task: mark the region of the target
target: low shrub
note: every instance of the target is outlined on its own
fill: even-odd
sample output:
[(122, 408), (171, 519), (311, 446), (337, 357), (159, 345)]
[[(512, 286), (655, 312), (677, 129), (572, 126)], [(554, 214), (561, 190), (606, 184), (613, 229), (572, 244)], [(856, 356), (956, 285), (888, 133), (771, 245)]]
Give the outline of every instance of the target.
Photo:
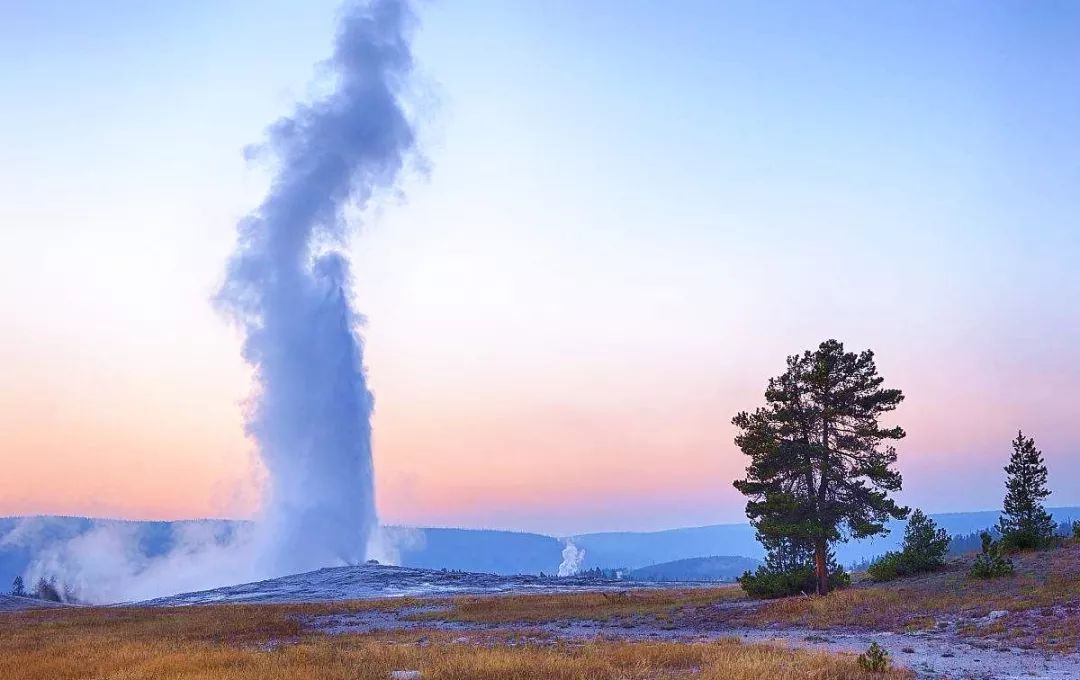
[(865, 653), (859, 655), (857, 659), (859, 667), (868, 672), (879, 673), (883, 673), (888, 670), (890, 661), (888, 652), (881, 647), (876, 641), (873, 641)]
[(981, 533), (982, 545), (981, 553), (977, 556), (970, 573), (973, 578), (993, 578), (1011, 575), (1014, 571), (1014, 566), (1011, 560), (1003, 555), (1000, 542), (994, 540), (988, 532)]
[(866, 571), (867, 575), (871, 580), (880, 582), (893, 580), (907, 574), (902, 553), (893, 551), (886, 553), (870, 564)]
[[(773, 571), (762, 565), (754, 573), (747, 571), (737, 580), (749, 596), (770, 599), (812, 593), (816, 591), (816, 574), (814, 568), (807, 566), (784, 571)], [(849, 586), (851, 582), (850, 575), (839, 566), (829, 576), (830, 589), (837, 589)]]

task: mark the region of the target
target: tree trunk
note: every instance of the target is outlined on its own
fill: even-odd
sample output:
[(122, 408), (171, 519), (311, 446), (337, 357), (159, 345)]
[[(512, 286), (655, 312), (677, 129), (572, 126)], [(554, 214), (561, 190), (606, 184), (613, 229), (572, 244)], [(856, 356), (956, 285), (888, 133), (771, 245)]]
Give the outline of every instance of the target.
[(823, 539), (817, 539), (815, 542), (815, 569), (817, 580), (817, 595), (826, 595), (829, 591), (829, 577), (827, 569), (827, 542)]
[[(827, 490), (831, 462), (829, 454), (829, 423), (827, 419), (822, 422), (821, 451), (821, 467), (817, 492), (816, 506), (819, 530), (824, 530), (824, 520), (826, 516)], [(817, 580), (817, 594), (822, 596), (829, 593), (829, 577), (827, 569), (827, 540), (822, 537), (815, 540), (815, 569)]]

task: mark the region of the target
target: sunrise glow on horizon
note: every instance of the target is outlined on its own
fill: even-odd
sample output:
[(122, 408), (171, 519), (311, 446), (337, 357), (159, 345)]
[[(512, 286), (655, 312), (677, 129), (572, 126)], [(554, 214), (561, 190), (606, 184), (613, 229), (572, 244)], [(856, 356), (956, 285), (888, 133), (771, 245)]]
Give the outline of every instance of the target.
[[(893, 419), (909, 433), (899, 446), (903, 501), (936, 512), (997, 508), (1011, 441), (1019, 427), (1036, 438), (1050, 468), (1051, 506), (1080, 504), (1080, 425), (1076, 419), (1080, 364), (1080, 163), (1078, 43), (1058, 14), (1080, 14), (1070, 5), (985, 7), (976, 21), (964, 7), (847, 4), (809, 14), (798, 2), (773, 5), (694, 3), (669, 13), (649, 3), (476, 3), (423, 4), (415, 51), (425, 90), (417, 98), (427, 172), (410, 175), (400, 201), (391, 198), (365, 218), (352, 242), (357, 306), (365, 315), (366, 364), (375, 399), (374, 448), (378, 509), (385, 524), (522, 529), (557, 534), (742, 522), (745, 499), (730, 486), (747, 465), (733, 441), (732, 415), (759, 406), (767, 379), (782, 372), (785, 358), (835, 336), (851, 350), (873, 349), (886, 384), (907, 395)], [(27, 67), (2, 74), (0, 93), (0, 367), (0, 515), (49, 513), (133, 518), (252, 517), (259, 507), (259, 470), (241, 418), (252, 377), (240, 357), (240, 335), (210, 305), (235, 238), (234, 223), (258, 203), (268, 171), (242, 153), (299, 96), (330, 44), (335, 2), (269, 7), (255, 21), (235, 3), (197, 2), (167, 8), (110, 0), (111, 11), (48, 2), (23, 4), (0, 27), (0, 57)]]

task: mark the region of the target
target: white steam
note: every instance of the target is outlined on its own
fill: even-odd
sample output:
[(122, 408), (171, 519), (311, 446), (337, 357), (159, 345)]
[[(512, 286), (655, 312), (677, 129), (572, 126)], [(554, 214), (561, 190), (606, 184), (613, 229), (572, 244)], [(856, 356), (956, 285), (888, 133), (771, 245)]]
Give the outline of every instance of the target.
[(363, 215), (378, 196), (395, 191), (400, 173), (414, 153), (414, 133), (401, 101), (413, 65), (408, 36), (413, 17), (405, 0), (374, 0), (344, 8), (332, 57), (324, 64), (334, 83), (328, 97), (300, 106), (270, 127), (263, 153), (277, 162), (271, 188), (260, 206), (238, 225), (238, 243), (215, 303), (244, 333), (243, 357), (252, 366), (256, 382), (246, 415), (246, 431), (256, 444), (267, 474), (263, 511), (252, 531), (223, 540), (218, 536), (181, 534), (168, 554), (146, 558), (133, 535), (120, 524), (108, 524), (39, 551), (24, 578), (31, 585), (40, 577), (56, 579), (58, 589), (90, 602), (128, 601), (338, 565), (362, 563), (371, 545), (383, 560), (393, 560), (393, 543), (379, 532), (374, 497), (370, 420), (374, 401), (367, 384), (359, 326), (363, 320), (352, 304), (350, 264), (344, 249), (351, 231), (345, 215)]
[(139, 548), (140, 544), (134, 526), (109, 522), (74, 538), (46, 547), (27, 569), (24, 579), (29, 589), (42, 578), (55, 581), (60, 594), (81, 601), (104, 603), (149, 599), (165, 593), (187, 592), (209, 588), (226, 581), (241, 582), (252, 579), (255, 573), (245, 548), (250, 540), (250, 527), (242, 534), (223, 541), (217, 528), (210, 524), (195, 523), (181, 525), (170, 553), (156, 557), (147, 557)]
[(572, 541), (568, 539), (562, 552), (562, 561), (559, 566), (558, 571), (558, 576), (563, 577), (572, 576), (580, 572), (585, 556), (585, 550), (577, 547)]
[(247, 432), (253, 437), (268, 474), (267, 502), (258, 537), (258, 562), (272, 574), (294, 573), (326, 566), (360, 563), (376, 528), (370, 422), (374, 401), (366, 383), (359, 315), (352, 305), (349, 260), (343, 249), (349, 233), (344, 210), (363, 211), (378, 192), (393, 189), (414, 144), (414, 134), (399, 97), (413, 63), (405, 31), (411, 20), (407, 5), (396, 0), (379, 0), (346, 9), (329, 66), (336, 78), (336, 89), (323, 100), (302, 106), (270, 128), (267, 148), (278, 161), (278, 171), (263, 204), (238, 226), (239, 242), (216, 302), (245, 331), (244, 358), (253, 367), (257, 385), (247, 419)]

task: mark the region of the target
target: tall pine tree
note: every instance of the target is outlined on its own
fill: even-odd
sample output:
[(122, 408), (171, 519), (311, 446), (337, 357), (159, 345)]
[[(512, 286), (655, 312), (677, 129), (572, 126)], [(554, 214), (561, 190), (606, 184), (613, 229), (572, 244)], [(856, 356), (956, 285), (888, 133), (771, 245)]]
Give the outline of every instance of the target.
[(884, 533), (888, 518), (904, 519), (908, 510), (897, 505), (887, 494), (901, 489), (902, 477), (893, 467), (897, 458), (894, 447), (882, 444), (906, 436), (901, 427), (882, 428), (878, 420), (904, 400), (900, 390), (883, 388), (871, 350), (849, 354), (837, 340), (827, 340), (815, 350), (788, 357), (786, 373), (770, 379), (765, 393), (766, 405), (751, 412), (741, 412), (732, 419), (739, 432), (734, 442), (751, 459), (745, 479), (734, 482), (736, 488), (748, 497), (747, 514), (765, 544), (783, 539), (812, 546), (817, 593), (824, 594), (829, 590), (828, 563), (831, 543), (849, 538), (861, 538)]
[(1043, 502), (1051, 493), (1047, 488), (1048, 472), (1040, 450), (1036, 448), (1034, 439), (1023, 435), (1021, 430), (1012, 444), (1013, 449), (1009, 465), (1004, 468), (1008, 476), (1006, 483), (1007, 492), (1004, 502), (1004, 512), (997, 526), (1002, 535), (1002, 546), (1008, 550), (1030, 550), (1045, 547), (1054, 540), (1055, 525), (1052, 518), (1043, 506)]

